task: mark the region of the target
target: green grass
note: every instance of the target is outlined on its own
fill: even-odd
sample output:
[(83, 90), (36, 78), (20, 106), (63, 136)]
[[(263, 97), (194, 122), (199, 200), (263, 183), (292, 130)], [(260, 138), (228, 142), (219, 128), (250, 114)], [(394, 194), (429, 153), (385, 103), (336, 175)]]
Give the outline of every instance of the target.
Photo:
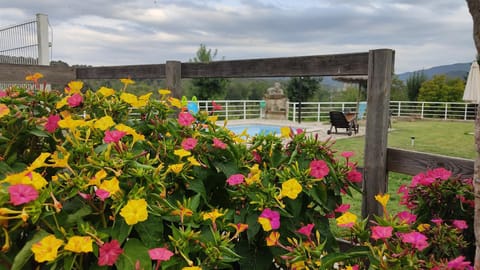
[[(448, 121), (414, 120), (416, 121), (393, 121), (392, 125), (392, 129), (388, 134), (388, 147), (438, 154), (455, 157), (474, 159), (476, 155), (474, 139), (474, 122)], [(389, 173), (388, 192), (391, 196), (388, 207), (392, 213), (395, 213), (404, 210), (398, 203), (400, 198), (396, 193), (399, 187), (403, 184), (407, 184), (411, 181), (411, 176), (397, 173)], [(361, 167), (363, 163), (363, 158), (365, 137), (363, 136), (345, 139), (340, 139), (335, 143), (334, 148), (340, 153), (344, 151), (351, 151), (355, 152), (354, 161), (358, 162)], [(361, 214), (362, 195), (355, 192), (353, 198), (345, 197), (344, 203), (351, 203), (351, 211), (357, 215)], [(412, 147), (411, 140), (412, 136), (416, 138)]]

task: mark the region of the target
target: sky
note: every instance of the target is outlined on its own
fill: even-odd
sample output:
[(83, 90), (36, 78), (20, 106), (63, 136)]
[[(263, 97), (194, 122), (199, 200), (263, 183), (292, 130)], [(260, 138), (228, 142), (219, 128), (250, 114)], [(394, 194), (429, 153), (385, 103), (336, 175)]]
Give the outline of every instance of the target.
[(395, 50), (395, 73), (426, 69), (434, 66), (470, 62), (475, 59), (476, 52), (472, 35), (473, 23), (465, 0), (239, 0), (14, 0), (0, 0), (0, 28), (32, 20), (37, 13), (47, 14), (52, 31), (52, 60), (60, 60), (72, 65), (77, 64), (98, 66), (117, 65), (161, 64), (169, 60), (187, 62), (194, 57), (201, 44), (217, 52), (216, 60), (228, 60), (367, 52), (373, 49), (389, 48)]

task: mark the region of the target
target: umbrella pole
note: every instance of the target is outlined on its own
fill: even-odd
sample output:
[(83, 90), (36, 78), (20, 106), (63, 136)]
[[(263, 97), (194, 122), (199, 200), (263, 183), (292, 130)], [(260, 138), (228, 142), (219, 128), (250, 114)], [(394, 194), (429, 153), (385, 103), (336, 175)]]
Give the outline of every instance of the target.
[(479, 104), (478, 104), (476, 109), (475, 126), (475, 140), (477, 155), (475, 162), (474, 169), (474, 177), (473, 181), (475, 198), (474, 225), (475, 241), (476, 246), (475, 259), (474, 266), (475, 264), (475, 269), (480, 269), (480, 108), (478, 108)]

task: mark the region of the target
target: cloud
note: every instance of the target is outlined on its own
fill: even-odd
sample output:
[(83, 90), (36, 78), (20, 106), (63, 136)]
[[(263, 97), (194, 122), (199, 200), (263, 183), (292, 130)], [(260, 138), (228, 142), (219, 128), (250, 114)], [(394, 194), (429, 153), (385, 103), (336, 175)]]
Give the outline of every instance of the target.
[(412, 0), (367, 0), (363, 1), (351, 0), (296, 0), (174, 0), (103, 0), (100, 5), (97, 0), (47, 0), (41, 1), (18, 0), (5, 2), (0, 10), (0, 25), (8, 25), (24, 21), (38, 12), (48, 14), (53, 31), (53, 58), (72, 64), (117, 65), (163, 63), (168, 60), (187, 61), (194, 56), (200, 44), (206, 44), (208, 48), (218, 49), (218, 55), (227, 59), (238, 59), (311, 55), (358, 52), (379, 48), (390, 48), (396, 50), (396, 71), (401, 72), (457, 62), (470, 62), (475, 56), (472, 34), (472, 22), (465, 1), (437, 0), (416, 1)]

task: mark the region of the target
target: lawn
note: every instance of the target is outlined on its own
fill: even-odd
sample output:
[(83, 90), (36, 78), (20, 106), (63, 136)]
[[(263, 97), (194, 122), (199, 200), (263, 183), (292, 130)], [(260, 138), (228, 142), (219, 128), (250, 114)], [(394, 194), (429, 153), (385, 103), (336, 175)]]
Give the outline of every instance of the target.
[[(412, 121), (393, 121), (392, 128), (388, 134), (388, 147), (398, 148), (417, 151), (470, 159), (474, 159), (476, 155), (474, 140), (474, 123), (471, 121), (467, 122), (461, 121), (449, 121), (416, 120)], [(411, 181), (411, 176), (397, 173), (389, 173), (388, 193), (392, 195), (388, 206), (391, 212), (403, 211), (402, 207), (398, 206), (399, 197), (396, 193), (399, 187), (403, 184), (407, 184)], [(358, 162), (359, 166), (362, 166), (364, 149), (364, 136), (345, 139), (338, 139), (334, 147), (340, 153), (343, 151), (355, 151), (354, 161)], [(345, 197), (345, 203), (351, 204), (351, 211), (359, 215), (361, 212), (361, 194), (355, 193), (353, 198)], [(411, 137), (415, 137), (413, 145)]]

